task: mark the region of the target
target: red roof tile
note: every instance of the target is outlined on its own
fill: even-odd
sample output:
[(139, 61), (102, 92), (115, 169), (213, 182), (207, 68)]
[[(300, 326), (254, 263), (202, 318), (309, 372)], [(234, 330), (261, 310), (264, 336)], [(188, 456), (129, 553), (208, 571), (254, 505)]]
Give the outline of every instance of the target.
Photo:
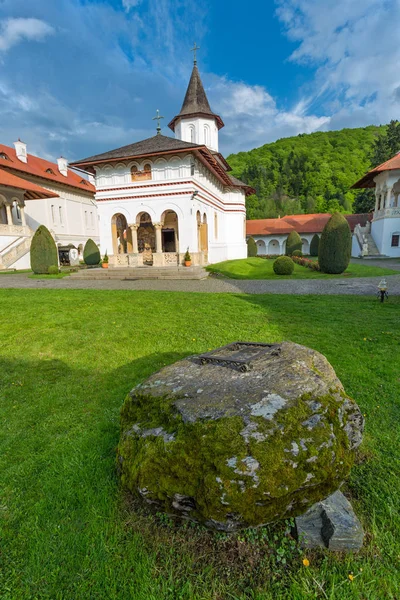
[[(324, 213), (320, 214), (287, 215), (281, 218), (254, 220), (247, 220), (246, 225), (246, 231), (247, 235), (261, 235), (288, 234), (292, 231), (296, 230), (299, 234), (312, 233), (321, 233), (326, 224), (331, 216), (329, 213)], [(372, 216), (366, 212), (365, 214), (349, 215), (344, 215), (349, 223), (352, 232), (356, 224), (360, 223), (363, 227)]]
[(400, 170), (400, 152), (394, 156), (387, 161), (378, 166), (367, 173), (351, 187), (354, 189), (361, 188), (371, 188), (375, 187), (375, 182), (372, 180), (380, 173), (386, 171), (398, 169)]
[[(49, 183), (53, 182), (69, 186), (83, 190), (90, 193), (95, 193), (95, 187), (88, 181), (68, 168), (68, 175), (64, 176), (59, 172), (57, 164), (35, 156), (31, 154), (27, 154), (27, 163), (22, 162), (17, 158), (15, 149), (4, 145), (0, 144), (0, 155), (5, 154), (8, 158), (0, 158), (0, 168), (7, 169), (11, 169), (47, 180)], [(51, 168), (52, 174), (46, 171)]]
[(3, 186), (17, 189), (24, 190), (26, 199), (38, 199), (59, 197), (58, 194), (49, 191), (29, 181), (25, 180), (10, 173), (5, 170), (0, 169), (0, 186)]

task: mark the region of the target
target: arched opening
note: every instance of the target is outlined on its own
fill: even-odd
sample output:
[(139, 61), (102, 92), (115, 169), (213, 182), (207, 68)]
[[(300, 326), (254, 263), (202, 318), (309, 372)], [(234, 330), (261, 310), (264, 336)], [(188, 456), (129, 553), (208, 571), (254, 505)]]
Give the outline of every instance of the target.
[(190, 126), (189, 129), (189, 140), (191, 143), (195, 143), (196, 142), (195, 137), (195, 130), (194, 126)]
[(400, 205), (399, 201), (400, 189), (400, 179), (394, 184), (393, 188), (393, 192), (394, 198), (393, 207), (399, 207)]
[(119, 254), (125, 254), (132, 251), (132, 246), (130, 234), (130, 230), (128, 227), (126, 218), (123, 214), (117, 213), (112, 217), (111, 224), (112, 233), (113, 253), (114, 255)]
[(275, 255), (279, 255), (280, 253), (280, 244), (278, 240), (274, 239), (272, 240), (270, 240), (268, 244), (268, 254)]
[(266, 245), (264, 240), (258, 240), (256, 244), (257, 246), (257, 254), (260, 255), (265, 255), (266, 253)]
[(202, 251), (201, 250), (201, 215), (199, 209), (196, 213), (197, 233), (198, 248), (198, 252)]
[(156, 250), (156, 246), (155, 229), (150, 215), (146, 212), (142, 212), (137, 215), (136, 221), (139, 226), (137, 232), (138, 252), (143, 255), (143, 263), (149, 265), (153, 265), (153, 254)]
[(310, 253), (310, 246), (308, 240), (307, 240), (303, 238), (301, 239), (302, 243), (302, 251), (303, 255), (309, 255)]
[(174, 253), (179, 252), (179, 238), (178, 217), (175, 211), (171, 210), (165, 210), (161, 217), (162, 231), (162, 252), (167, 253)]

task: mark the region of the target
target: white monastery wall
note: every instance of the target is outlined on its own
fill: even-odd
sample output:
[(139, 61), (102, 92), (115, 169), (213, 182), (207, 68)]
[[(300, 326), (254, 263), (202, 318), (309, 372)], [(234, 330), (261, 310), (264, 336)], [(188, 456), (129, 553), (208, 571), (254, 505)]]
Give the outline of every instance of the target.
[(380, 173), (374, 180), (376, 185), (375, 190), (376, 201), (374, 214), (371, 226), (371, 234), (380, 253), (387, 256), (394, 257), (400, 257), (400, 243), (396, 246), (392, 245), (393, 236), (400, 236), (400, 169)]

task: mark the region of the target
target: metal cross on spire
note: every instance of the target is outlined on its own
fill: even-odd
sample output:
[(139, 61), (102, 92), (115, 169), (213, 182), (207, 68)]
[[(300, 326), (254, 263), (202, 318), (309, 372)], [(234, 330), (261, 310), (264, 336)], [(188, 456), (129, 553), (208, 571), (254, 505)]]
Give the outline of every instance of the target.
[(151, 120), (157, 120), (157, 134), (158, 136), (161, 132), (160, 120), (164, 118), (164, 117), (159, 114), (159, 110), (157, 109), (156, 113), (157, 112), (156, 116)]
[(195, 41), (194, 46), (194, 47), (190, 50), (194, 52), (194, 65), (198, 64), (197, 63), (197, 50), (201, 49), (200, 48), (199, 45), (198, 47)]

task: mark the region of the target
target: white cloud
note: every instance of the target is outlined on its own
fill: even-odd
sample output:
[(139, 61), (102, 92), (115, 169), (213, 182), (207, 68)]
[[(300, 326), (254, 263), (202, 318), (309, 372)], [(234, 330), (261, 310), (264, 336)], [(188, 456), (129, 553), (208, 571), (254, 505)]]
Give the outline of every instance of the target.
[(141, 3), (142, 0), (122, 0), (122, 5), (124, 9), (128, 12), (133, 8), (137, 6)]
[(285, 27), (286, 33), (292, 41), (298, 42), (298, 46), (289, 59), (295, 62), (306, 63), (316, 68), (314, 101), (309, 106), (319, 106), (332, 112), (331, 126), (337, 128), (344, 126), (356, 126), (387, 122), (392, 118), (400, 118), (400, 99), (397, 91), (400, 87), (400, 45), (395, 25), (400, 19), (400, 0), (364, 0), (360, 2), (341, 0), (279, 0), (277, 14)]
[(4, 52), (24, 40), (41, 41), (50, 34), (54, 33), (54, 29), (47, 23), (39, 19), (33, 18), (10, 18), (0, 22), (0, 51)]
[(250, 149), (283, 137), (312, 132), (326, 126), (329, 122), (329, 117), (305, 114), (306, 100), (301, 101), (291, 110), (283, 110), (278, 107), (276, 102), (264, 87), (258, 85), (252, 86), (242, 82), (234, 82), (227, 79), (209, 75), (210, 86), (207, 90), (213, 110), (223, 117), (226, 127), (220, 131), (221, 141), (221, 149), (230, 152), (234, 152)]

